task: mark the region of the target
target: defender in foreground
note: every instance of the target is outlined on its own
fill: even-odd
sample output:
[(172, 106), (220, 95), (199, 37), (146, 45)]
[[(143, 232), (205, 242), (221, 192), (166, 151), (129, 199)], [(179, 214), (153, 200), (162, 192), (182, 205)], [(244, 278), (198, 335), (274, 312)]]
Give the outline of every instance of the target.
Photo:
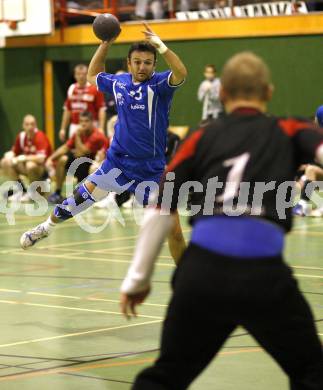
[[(282, 256), (285, 233), (292, 229), (291, 211), (293, 204), (289, 193), (299, 164), (317, 160), (323, 162), (323, 134), (310, 123), (293, 119), (282, 119), (266, 115), (266, 106), (272, 95), (272, 89), (268, 68), (260, 58), (251, 53), (241, 53), (231, 58), (223, 69), (221, 95), (227, 115), (194, 134), (183, 145), (167, 169), (175, 173), (175, 187), (170, 210), (176, 211), (180, 186), (191, 179), (203, 184), (204, 191), (193, 193), (192, 204), (202, 207), (192, 220), (193, 230), (190, 244), (179, 263), (173, 281), (173, 294), (163, 326), (160, 355), (154, 366), (141, 372), (136, 379), (133, 390), (184, 390), (207, 366), (237, 326), (243, 326), (276, 361), (289, 377), (291, 390), (323, 390), (323, 353), (310, 308), (300, 291), (290, 269), (285, 263)], [(121, 307), (124, 315), (135, 314), (135, 307), (148, 296), (154, 264), (162, 243), (172, 226), (174, 216), (151, 209), (142, 228), (131, 266), (121, 288)], [(249, 197), (240, 198), (239, 208), (236, 208), (242, 185), (250, 183)], [(213, 195), (214, 184), (206, 191), (207, 183), (217, 177), (218, 184), (223, 183)], [(161, 181), (159, 205), (161, 205), (164, 182)]]

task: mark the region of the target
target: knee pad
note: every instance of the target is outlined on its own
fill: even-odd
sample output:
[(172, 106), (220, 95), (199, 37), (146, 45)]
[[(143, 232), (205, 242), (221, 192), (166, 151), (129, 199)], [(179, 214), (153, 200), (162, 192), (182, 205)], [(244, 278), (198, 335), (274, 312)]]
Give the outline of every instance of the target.
[(95, 201), (87, 189), (84, 184), (82, 184), (74, 190), (73, 195), (65, 199), (61, 204), (56, 206), (54, 210), (54, 215), (58, 218), (63, 221), (69, 219), (83, 211), (92, 206)]

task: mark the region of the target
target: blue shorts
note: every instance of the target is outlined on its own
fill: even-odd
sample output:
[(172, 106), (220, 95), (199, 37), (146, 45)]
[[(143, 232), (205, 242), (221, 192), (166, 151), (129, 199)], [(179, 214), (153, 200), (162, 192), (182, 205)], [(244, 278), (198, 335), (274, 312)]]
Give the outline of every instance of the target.
[(149, 195), (150, 192), (157, 188), (165, 169), (165, 159), (136, 159), (128, 156), (115, 154), (109, 151), (101, 166), (92, 174), (86, 179), (94, 184), (103, 191), (121, 193), (125, 191), (128, 191), (135, 194), (136, 198), (139, 203), (147, 204)]

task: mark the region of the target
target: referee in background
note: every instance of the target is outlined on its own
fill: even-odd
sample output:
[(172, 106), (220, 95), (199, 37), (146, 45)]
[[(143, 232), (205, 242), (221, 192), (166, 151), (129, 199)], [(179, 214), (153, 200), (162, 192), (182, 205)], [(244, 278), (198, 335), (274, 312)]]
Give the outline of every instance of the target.
[[(323, 390), (323, 361), (322, 346), (317, 334), (312, 313), (282, 255), (285, 235), (291, 228), (291, 184), (301, 163), (323, 162), (323, 134), (311, 123), (291, 118), (283, 119), (266, 115), (267, 102), (271, 99), (273, 89), (268, 68), (260, 58), (248, 52), (235, 55), (227, 62), (223, 70), (221, 95), (227, 115), (193, 134), (182, 146), (168, 167), (168, 172), (175, 172), (174, 187), (170, 210), (175, 212), (182, 184), (194, 179), (204, 186), (193, 194), (192, 204), (200, 209), (191, 220), (193, 228), (190, 244), (180, 261), (173, 279), (173, 293), (163, 327), (160, 355), (153, 367), (144, 370), (137, 376), (133, 390), (185, 390), (211, 361), (237, 326), (243, 326), (276, 361), (289, 377), (291, 390)], [(164, 213), (155, 208), (150, 210), (145, 219), (130, 268), (121, 288), (121, 309), (126, 316), (135, 315), (136, 306), (148, 296), (154, 263), (164, 239), (172, 226), (174, 217), (166, 213), (168, 206), (163, 198), (163, 189), (169, 186), (166, 180), (161, 182), (158, 202)], [(239, 199), (243, 188), (240, 184), (249, 184), (250, 188), (242, 203)]]

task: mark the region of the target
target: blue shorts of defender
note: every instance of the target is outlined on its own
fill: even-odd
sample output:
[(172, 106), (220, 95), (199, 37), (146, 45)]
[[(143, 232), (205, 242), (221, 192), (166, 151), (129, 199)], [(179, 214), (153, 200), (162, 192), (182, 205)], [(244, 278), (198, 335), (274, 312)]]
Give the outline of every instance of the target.
[(98, 169), (92, 174), (88, 176), (87, 181), (89, 181), (96, 185), (101, 190), (109, 192), (115, 192), (119, 194), (125, 191), (129, 191), (135, 195), (138, 202), (145, 205), (148, 203), (148, 199), (150, 192), (157, 188), (165, 169), (165, 160), (157, 159), (143, 159), (133, 158), (129, 156), (115, 153), (108, 151), (106, 158)]

